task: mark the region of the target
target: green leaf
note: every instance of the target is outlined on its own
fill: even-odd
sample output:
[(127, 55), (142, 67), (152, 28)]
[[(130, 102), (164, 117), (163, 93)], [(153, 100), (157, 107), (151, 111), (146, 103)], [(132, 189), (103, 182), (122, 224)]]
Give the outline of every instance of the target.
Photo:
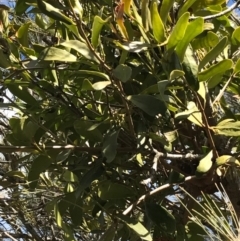
[(132, 73), (132, 69), (129, 66), (122, 64), (118, 65), (113, 71), (113, 75), (118, 79), (124, 83), (128, 81), (131, 77)]
[(173, 170), (172, 170), (169, 176), (169, 183), (173, 184), (174, 183), (180, 183), (184, 182), (185, 178), (186, 177), (182, 174)]
[(23, 0), (18, 0), (17, 2), (16, 0), (16, 5), (14, 9), (17, 15), (20, 15), (24, 13), (29, 7), (30, 6), (26, 3), (29, 2), (27, 3), (35, 1), (33, 0), (28, 0), (27, 2)]
[(238, 59), (236, 65), (235, 63), (234, 73), (236, 74), (240, 72), (240, 59)]
[(8, 68), (12, 66), (11, 62), (10, 61), (9, 56), (3, 51), (4, 50), (0, 48), (0, 67), (7, 69)]
[(196, 176), (200, 177), (201, 176), (206, 173), (211, 169), (213, 163), (212, 161), (213, 155), (213, 151), (210, 151), (204, 158), (200, 160), (199, 165), (197, 167), (196, 172)]
[(104, 25), (104, 24), (108, 22), (108, 19), (104, 21), (101, 17), (97, 16), (95, 16), (93, 22), (92, 31), (91, 42), (94, 48), (96, 48), (98, 46), (99, 42), (99, 38), (101, 30)]
[(204, 27), (204, 23), (203, 18), (197, 18), (197, 19), (189, 23), (185, 32), (185, 34), (183, 38), (177, 45), (175, 50), (176, 50), (177, 55), (178, 55), (181, 62), (182, 62), (185, 54), (185, 52), (190, 42), (203, 31)]
[(224, 59), (226, 60), (223, 60), (203, 71), (198, 74), (199, 81), (205, 81), (216, 75), (218, 75), (224, 73), (228, 70), (230, 70), (233, 66), (233, 61), (229, 59)]
[(198, 68), (199, 70), (203, 68), (207, 63), (213, 60), (223, 51), (227, 44), (228, 40), (228, 39), (226, 36), (222, 38), (217, 45), (210, 50), (203, 58), (200, 63)]
[(238, 28), (235, 28), (232, 34), (232, 40), (233, 44), (237, 45), (238, 44), (240, 43), (240, 27), (236, 27)]
[(161, 43), (165, 41), (166, 40), (166, 36), (164, 26), (159, 14), (158, 11), (157, 1), (155, 0), (153, 0), (151, 6), (150, 10), (151, 14), (151, 18), (152, 24), (153, 34), (158, 43)]
[(18, 97), (18, 98), (31, 106), (38, 106), (39, 104), (31, 94), (29, 93), (28, 88), (19, 86), (14, 84), (7, 84), (7, 86), (10, 92), (16, 97)]
[(171, 9), (173, 7), (174, 1), (175, 0), (163, 0), (161, 4), (160, 12), (160, 16), (162, 20), (163, 24), (167, 23), (166, 22)]
[(179, 70), (173, 70), (170, 74), (170, 76), (169, 80), (173, 80), (180, 77), (183, 77), (185, 73), (183, 72), (185, 71)]
[(119, 131), (120, 130), (118, 130), (110, 132), (105, 135), (102, 150), (102, 152), (105, 158), (107, 158), (107, 161), (108, 163), (113, 161), (117, 153), (117, 142)]
[(187, 227), (189, 231), (188, 231), (187, 235), (187, 239), (185, 240), (190, 241), (203, 241), (205, 240), (204, 236), (208, 236), (207, 235), (203, 228), (197, 224), (191, 221), (187, 223)]
[(79, 185), (76, 191), (76, 197), (78, 198), (85, 189), (90, 186), (93, 181), (97, 179), (104, 173), (104, 169), (102, 163), (103, 162), (99, 159), (97, 159), (93, 164), (93, 165), (82, 177), (79, 182)]
[(189, 1), (185, 1), (183, 5), (181, 7), (178, 12), (178, 18), (180, 18), (184, 13), (188, 12), (189, 8), (198, 0), (187, 0)]
[(218, 35), (211, 31), (207, 31), (207, 34), (202, 37), (202, 36), (193, 40), (192, 42), (192, 46), (194, 50), (202, 48), (209, 49), (207, 48), (211, 48), (217, 45), (219, 41), (219, 39)]
[(226, 119), (222, 121), (216, 126), (212, 127), (213, 130), (215, 134), (219, 135), (232, 136), (240, 136), (240, 121), (236, 121), (232, 119)]
[(59, 44), (68, 48), (71, 48), (75, 50), (81, 54), (84, 57), (89, 60), (94, 61), (97, 63), (100, 63), (98, 59), (95, 55), (94, 52), (91, 51), (86, 44), (77, 40), (69, 40)]
[(41, 0), (37, 0), (38, 7), (41, 11), (42, 13), (55, 20), (61, 21), (67, 24), (71, 24), (74, 25), (74, 22), (69, 18), (62, 13), (61, 12), (60, 10), (54, 7), (50, 4), (46, 2)]
[(199, 82), (197, 77), (198, 71), (198, 65), (196, 59), (196, 58), (192, 49), (190, 46), (188, 46), (185, 53), (182, 65), (183, 65), (183, 69), (185, 73), (185, 80), (186, 80), (188, 84), (192, 89), (197, 91), (199, 88)]
[(98, 128), (93, 128), (95, 123), (93, 123), (90, 121), (80, 120), (78, 120), (74, 122), (74, 127), (75, 129), (81, 137), (87, 139), (87, 140), (91, 140), (97, 142), (101, 142), (103, 138), (102, 134), (101, 133)]
[(68, 51), (54, 47), (48, 47), (43, 50), (40, 55), (39, 60), (49, 61), (53, 61), (70, 62), (77, 62), (77, 57), (74, 55), (69, 53)]
[[(183, 14), (177, 22), (173, 29), (173, 30), (169, 37), (168, 42), (166, 47), (169, 52), (171, 53), (177, 45), (183, 38), (185, 35), (185, 34), (188, 24), (189, 17), (190, 15), (188, 11), (187, 13)], [(167, 13), (168, 15), (168, 12)]]
[(133, 190), (129, 187), (125, 185), (117, 183), (113, 183), (112, 181), (103, 181), (99, 183), (98, 192), (99, 197), (104, 200), (115, 199), (127, 199), (125, 198), (133, 197), (135, 194)]
[(75, 76), (73, 77), (77, 76), (75, 75), (83, 77), (84, 76), (89, 77), (94, 76), (99, 77), (103, 79), (105, 79), (109, 81), (110, 81), (110, 80), (109, 76), (101, 72), (94, 71), (88, 70), (77, 70), (79, 71), (75, 71), (73, 75), (69, 75), (71, 76)]
[(152, 239), (151, 235), (147, 229), (139, 222), (136, 220), (127, 216), (122, 215), (118, 215), (118, 216), (128, 227), (134, 231), (141, 240), (152, 241)]
[(161, 206), (157, 204), (153, 203), (148, 203), (146, 205), (145, 204), (146, 212), (151, 221), (160, 228), (164, 231), (170, 233), (174, 233), (176, 230), (176, 222), (174, 217), (168, 210)]
[(92, 88), (96, 90), (102, 90), (106, 88), (107, 86), (111, 85), (111, 81), (99, 81), (101, 82), (97, 82), (92, 85)]
[(44, 171), (50, 166), (53, 161), (49, 156), (39, 155), (41, 156), (39, 156), (33, 160), (33, 162), (28, 174), (28, 179), (29, 185), (31, 189), (35, 189), (37, 185), (40, 173)]
[(240, 164), (240, 163), (235, 157), (227, 155), (225, 155), (218, 157), (216, 160), (215, 164), (216, 166), (220, 166), (226, 164), (235, 164), (239, 166)]
[(18, 30), (16, 34), (16, 35), (18, 39), (21, 44), (22, 45), (26, 47), (29, 47), (29, 43), (28, 38), (29, 40), (28, 31), (28, 30), (32, 23), (31, 22), (27, 22), (29, 23), (26, 23), (22, 25), (21, 26)]
[(66, 170), (63, 175), (63, 179), (67, 182), (78, 182), (78, 177), (72, 172), (68, 170)]
[(203, 126), (202, 119), (202, 115), (200, 111), (198, 109), (195, 103), (195, 102), (190, 101), (187, 106), (188, 110), (178, 113), (175, 116), (176, 119), (186, 119), (186, 118), (190, 121), (199, 126)]
[(158, 99), (153, 96), (147, 95), (131, 95), (133, 96), (128, 96), (127, 99), (131, 101), (134, 105), (141, 109), (149, 115), (152, 116), (156, 116), (154, 115), (160, 114), (164, 115), (167, 109), (165, 103)]
[[(216, 87), (219, 83), (224, 81), (225, 78), (223, 78), (223, 74), (218, 74), (220, 75), (216, 75), (210, 78), (207, 83), (208, 84), (208, 88), (210, 89)], [(200, 83), (202, 83), (201, 81)]]

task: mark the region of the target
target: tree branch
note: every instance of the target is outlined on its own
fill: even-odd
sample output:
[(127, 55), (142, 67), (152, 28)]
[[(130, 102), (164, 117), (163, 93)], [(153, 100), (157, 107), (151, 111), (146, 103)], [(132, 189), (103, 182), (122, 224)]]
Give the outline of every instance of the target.
[[(173, 184), (168, 183), (166, 184), (165, 184), (153, 190), (146, 194), (141, 196), (138, 200), (129, 206), (123, 213), (123, 215), (127, 215), (131, 210), (144, 200), (145, 200), (145, 198), (155, 194), (159, 192), (172, 186)], [(192, 180), (196, 178), (195, 176), (189, 176), (185, 178), (184, 182)]]
[[(225, 10), (216, 14), (211, 15), (203, 17), (201, 17), (205, 20), (209, 20), (217, 18), (229, 13), (235, 9), (236, 8), (237, 8), (240, 3), (240, 0), (237, 1), (231, 6)], [(188, 19), (190, 20), (194, 20), (202, 16), (192, 16)]]

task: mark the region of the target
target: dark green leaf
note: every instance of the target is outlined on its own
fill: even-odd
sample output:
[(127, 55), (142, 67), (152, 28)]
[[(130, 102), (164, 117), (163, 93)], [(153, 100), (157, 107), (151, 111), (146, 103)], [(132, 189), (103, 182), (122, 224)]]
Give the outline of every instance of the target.
[(134, 196), (135, 195), (133, 191), (130, 187), (118, 183), (114, 183), (110, 181), (101, 181), (103, 182), (99, 183), (98, 192), (99, 197), (104, 200), (115, 199), (123, 199)]
[(28, 179), (29, 185), (31, 189), (35, 189), (37, 185), (40, 174), (44, 171), (50, 166), (53, 161), (49, 156), (45, 156), (41, 155), (39, 156), (33, 160), (33, 162), (28, 174)]
[(122, 64), (118, 65), (113, 71), (113, 74), (116, 78), (125, 83), (126, 82), (130, 79), (132, 74), (132, 70), (129, 66)]
[(156, 225), (164, 231), (168, 232), (169, 233), (174, 233), (176, 230), (176, 222), (174, 217), (168, 210), (163, 207), (157, 204), (153, 203), (147, 203), (145, 207), (146, 207), (146, 212), (148, 216), (155, 225)]
[(117, 151), (117, 140), (119, 132), (119, 130), (115, 131), (113, 131), (108, 133), (105, 135), (102, 150), (102, 152), (104, 156), (107, 160), (107, 162), (112, 162), (114, 159), (116, 155)]
[(136, 106), (141, 109), (148, 114), (148, 115), (153, 116), (160, 114), (164, 115), (167, 108), (166, 107), (165, 103), (158, 99), (153, 96), (147, 95), (131, 95), (133, 96), (128, 96), (128, 100), (129, 100)]
[(104, 169), (102, 165), (102, 161), (98, 159), (93, 165), (82, 177), (79, 182), (79, 185), (76, 192), (76, 197), (78, 198), (85, 189), (90, 186), (91, 183), (98, 178), (104, 173)]
[(131, 229), (136, 233), (138, 237), (139, 237), (143, 240), (150, 241), (152, 241), (152, 238), (150, 233), (149, 232), (141, 223), (134, 219), (127, 216), (119, 215), (117, 216)]

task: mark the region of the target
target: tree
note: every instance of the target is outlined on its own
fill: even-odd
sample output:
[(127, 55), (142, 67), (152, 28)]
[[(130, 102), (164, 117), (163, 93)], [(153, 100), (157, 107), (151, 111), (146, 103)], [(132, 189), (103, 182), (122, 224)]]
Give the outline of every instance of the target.
[(0, 149), (4, 156), (1, 166), (1, 176), (2, 196), (0, 200), (1, 218), (1, 238), (15, 240), (166, 240), (238, 240), (240, 233), (239, 151), (240, 119), (239, 101), (240, 91), (238, 87), (240, 69), (239, 52), (239, 20), (231, 12), (239, 6), (239, 0), (228, 6), (224, 0), (175, 1), (171, 0), (122, 0), (115, 3), (109, 0), (99, 1), (47, 0), (17, 0), (12, 9), (0, 4), (1, 35), (0, 64), (2, 75), (1, 88), (2, 100), (1, 107), (15, 111), (11, 118), (1, 114), (1, 130), (2, 142)]

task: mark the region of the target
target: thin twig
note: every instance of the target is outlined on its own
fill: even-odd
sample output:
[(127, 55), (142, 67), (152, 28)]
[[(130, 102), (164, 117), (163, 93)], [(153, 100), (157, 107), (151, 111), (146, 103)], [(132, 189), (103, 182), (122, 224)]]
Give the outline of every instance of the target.
[(207, 117), (205, 113), (204, 107), (203, 107), (200, 99), (199, 98), (198, 94), (196, 93), (195, 92), (196, 99), (200, 108), (200, 112), (201, 110), (204, 126), (204, 128), (206, 132), (209, 142), (210, 145), (213, 151), (214, 157), (216, 158), (218, 157), (218, 153), (216, 148), (215, 143), (213, 139), (212, 132), (211, 134), (210, 128)]
[[(127, 215), (130, 211), (140, 203), (147, 197), (155, 194), (159, 192), (172, 186), (173, 184), (168, 183), (166, 184), (165, 184), (153, 190), (146, 194), (141, 196), (137, 201), (129, 206), (123, 213), (123, 215)], [(185, 178), (184, 182), (195, 179), (197, 177), (193, 176), (189, 176)]]
[(232, 75), (231, 75), (227, 82), (226, 82), (224, 86), (221, 90), (218, 95), (215, 99), (212, 104), (213, 105), (217, 102), (219, 102), (224, 93), (226, 89), (230, 83), (234, 76)]
[[(211, 15), (203, 17), (201, 17), (205, 20), (209, 20), (217, 18), (229, 13), (235, 9), (236, 8), (237, 8), (240, 3), (240, 0), (236, 1), (236, 2), (231, 5), (233, 6), (231, 6), (225, 10), (216, 14)], [(192, 16), (188, 19), (190, 20), (194, 20), (202, 16)]]

